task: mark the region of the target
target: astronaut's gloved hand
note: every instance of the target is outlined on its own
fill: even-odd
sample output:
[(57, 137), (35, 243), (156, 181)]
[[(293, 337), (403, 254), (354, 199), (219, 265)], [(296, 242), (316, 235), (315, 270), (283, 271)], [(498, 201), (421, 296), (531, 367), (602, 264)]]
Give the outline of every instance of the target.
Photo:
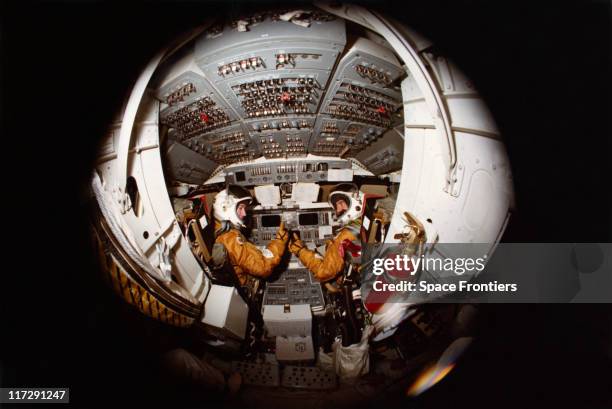
[(300, 239), (296, 233), (293, 233), (293, 235), (291, 239), (289, 244), (289, 248), (290, 252), (294, 254), (299, 256), (299, 251), (306, 247), (305, 246), (305, 245)]
[(276, 234), (276, 239), (282, 240), (282, 241), (286, 243), (289, 237), (288, 231), (285, 228), (284, 222), (281, 221), (278, 230)]

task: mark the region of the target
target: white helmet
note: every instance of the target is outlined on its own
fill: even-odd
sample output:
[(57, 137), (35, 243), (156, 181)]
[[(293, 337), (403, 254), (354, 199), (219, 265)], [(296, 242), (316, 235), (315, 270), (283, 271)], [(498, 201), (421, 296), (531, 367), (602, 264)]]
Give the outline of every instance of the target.
[(238, 217), (237, 208), (240, 203), (247, 201), (249, 205), (252, 201), (252, 197), (248, 191), (238, 186), (230, 186), (219, 192), (215, 197), (213, 206), (215, 218), (221, 221), (228, 221), (233, 224), (240, 227), (245, 227), (244, 222)]
[(356, 185), (350, 184), (343, 184), (336, 186), (329, 196), (328, 201), (331, 206), (335, 209), (335, 205), (338, 200), (343, 200), (347, 203), (348, 209), (338, 216), (337, 217), (337, 221), (343, 226), (360, 217), (363, 212), (363, 205), (364, 193), (359, 190)]

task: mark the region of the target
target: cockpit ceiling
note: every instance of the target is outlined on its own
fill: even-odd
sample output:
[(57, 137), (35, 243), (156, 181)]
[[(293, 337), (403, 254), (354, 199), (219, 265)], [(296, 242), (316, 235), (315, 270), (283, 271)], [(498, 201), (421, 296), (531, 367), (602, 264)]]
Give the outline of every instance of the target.
[(320, 11), (313, 11), (291, 21), (283, 21), (289, 15), (278, 12), (260, 13), (237, 20), (214, 24), (163, 64), (153, 81), (154, 95), (160, 102), (160, 123), (168, 130), (167, 139), (188, 149), (177, 149), (192, 166), (200, 169), (199, 180), (218, 166), (253, 160), (262, 157), (268, 159), (300, 159), (309, 154), (339, 158), (357, 157), (362, 163), (374, 165), (372, 171), (377, 174), (399, 169), (402, 162), (402, 138), (393, 128), (403, 125), (402, 99), (399, 84), (406, 73), (392, 50), (372, 33), (360, 32), (344, 20)]

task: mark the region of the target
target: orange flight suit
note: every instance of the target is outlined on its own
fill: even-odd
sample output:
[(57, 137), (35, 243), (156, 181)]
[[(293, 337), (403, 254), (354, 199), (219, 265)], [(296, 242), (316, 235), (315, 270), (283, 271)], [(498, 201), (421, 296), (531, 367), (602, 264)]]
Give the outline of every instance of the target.
[(304, 243), (300, 240), (292, 241), (289, 246), (290, 251), (298, 256), (303, 265), (310, 270), (316, 279), (323, 282), (328, 281), (334, 278), (344, 270), (345, 263), (349, 257), (353, 261), (360, 260), (361, 242), (360, 236), (361, 222), (357, 220), (342, 228), (338, 234), (331, 240), (326, 243), (326, 248), (325, 255), (322, 257), (315, 252), (305, 247)]
[[(261, 278), (266, 278), (271, 275), (272, 271), (280, 262), (285, 250), (288, 239), (288, 234), (283, 225), (281, 224), (275, 238), (268, 243), (267, 249), (263, 251), (247, 240), (238, 228), (232, 227), (225, 231), (219, 233), (216, 238), (216, 243), (222, 244), (225, 249), (230, 263), (241, 285), (246, 285), (249, 275)], [(222, 223), (216, 222), (216, 232), (220, 229)]]

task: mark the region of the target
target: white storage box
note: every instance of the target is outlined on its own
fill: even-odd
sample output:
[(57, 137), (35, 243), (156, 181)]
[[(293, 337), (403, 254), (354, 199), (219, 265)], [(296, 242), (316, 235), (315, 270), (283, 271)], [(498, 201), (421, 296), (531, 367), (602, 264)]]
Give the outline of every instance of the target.
[(213, 285), (205, 301), (203, 323), (211, 327), (214, 333), (224, 336), (229, 336), (240, 339), (244, 339), (246, 331), (248, 315), (248, 306), (240, 296), (236, 288), (227, 286)]
[(314, 360), (315, 357), (312, 337), (309, 335), (305, 337), (297, 336), (284, 337), (280, 336), (276, 336), (276, 357), (278, 361), (309, 361)]
[(300, 305), (264, 305), (263, 318), (268, 336), (311, 336), (312, 328), (312, 315), (310, 305), (306, 304)]

